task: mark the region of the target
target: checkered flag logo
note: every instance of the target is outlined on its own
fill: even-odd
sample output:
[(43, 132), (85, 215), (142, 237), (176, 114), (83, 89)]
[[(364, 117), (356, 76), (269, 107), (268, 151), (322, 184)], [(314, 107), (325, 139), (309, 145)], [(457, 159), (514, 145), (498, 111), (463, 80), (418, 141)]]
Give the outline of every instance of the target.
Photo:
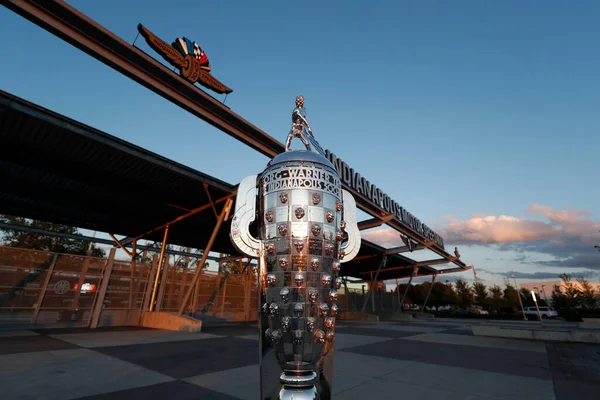
[(196, 58), (196, 59), (200, 60), (203, 55), (204, 54), (202, 50), (196, 42), (193, 42), (193, 54)]
[(188, 55), (192, 55), (198, 62), (204, 70), (210, 71), (209, 61), (207, 55), (195, 41), (193, 42), (187, 38), (183, 37), (175, 40), (172, 45), (184, 56)]

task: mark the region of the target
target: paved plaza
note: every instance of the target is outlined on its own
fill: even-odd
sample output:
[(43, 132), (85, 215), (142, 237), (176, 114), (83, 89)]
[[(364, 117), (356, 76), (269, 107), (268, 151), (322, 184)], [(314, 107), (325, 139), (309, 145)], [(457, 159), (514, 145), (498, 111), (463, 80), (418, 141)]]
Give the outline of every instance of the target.
[[(441, 320), (377, 323), (339, 321), (337, 329), (334, 386), (335, 399), (374, 399), (385, 398), (428, 399), (513, 399), (572, 399), (583, 400), (600, 398), (600, 345), (555, 342), (551, 343), (472, 336), (470, 325), (473, 321)], [(257, 329), (255, 325), (206, 326), (202, 333), (184, 333), (134, 328), (110, 328), (91, 331), (85, 329), (0, 332), (0, 398), (5, 399), (197, 399), (259, 399)]]

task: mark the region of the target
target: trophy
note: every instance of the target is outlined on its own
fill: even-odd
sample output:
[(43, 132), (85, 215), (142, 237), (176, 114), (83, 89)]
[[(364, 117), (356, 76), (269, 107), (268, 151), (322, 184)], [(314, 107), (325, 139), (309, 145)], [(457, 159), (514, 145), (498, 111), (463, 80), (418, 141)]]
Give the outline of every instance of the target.
[[(273, 158), (261, 174), (247, 176), (239, 185), (230, 235), (235, 247), (242, 253), (258, 259), (261, 399), (276, 400), (331, 399), (336, 317), (338, 311), (337, 298), (342, 279), (339, 275), (341, 264), (354, 258), (358, 252), (361, 240), (356, 218), (356, 203), (351, 194), (342, 189), (340, 178), (333, 164), (321, 154), (310, 149), (312, 145), (322, 151), (315, 139), (306, 119), (303, 97), (298, 95), (292, 117), (292, 127), (286, 143), (286, 151)], [(291, 141), (300, 138), (306, 150), (291, 150)], [(258, 237), (252, 235), (256, 230)]]

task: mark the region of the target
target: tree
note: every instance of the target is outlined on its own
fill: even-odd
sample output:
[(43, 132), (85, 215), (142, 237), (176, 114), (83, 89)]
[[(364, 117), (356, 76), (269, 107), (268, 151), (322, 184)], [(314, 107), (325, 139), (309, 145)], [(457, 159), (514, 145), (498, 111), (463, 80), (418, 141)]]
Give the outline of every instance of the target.
[(488, 302), (488, 296), (487, 289), (486, 285), (481, 282), (474, 282), (473, 284), (473, 288), (475, 303), (483, 307), (483, 306), (487, 306)]
[(462, 307), (468, 307), (472, 305), (473, 301), (473, 294), (472, 290), (467, 283), (467, 282), (461, 279), (457, 279), (455, 283), (456, 291), (457, 295), (458, 305)]
[(507, 307), (519, 307), (520, 303), (519, 302), (519, 295), (517, 291), (514, 286), (510, 284), (510, 282), (506, 276), (504, 279), (505, 288), (503, 292), (504, 296), (504, 305)]
[(445, 297), (446, 289), (447, 289), (446, 285), (440, 282), (434, 282), (430, 298), (428, 303), (436, 307), (443, 306), (448, 304)]
[[(46, 251), (67, 254), (86, 255), (90, 246), (89, 241), (40, 234), (6, 228), (0, 228), (0, 233), (2, 237), (2, 241), (4, 246)], [(2, 223), (67, 234), (82, 236), (79, 232), (77, 228), (66, 225), (52, 223), (5, 215), (0, 215), (0, 222)], [(106, 253), (103, 249), (99, 248), (92, 244), (91, 249), (91, 256), (96, 257), (105, 257)]]
[(581, 276), (576, 279), (581, 288), (580, 292), (581, 304), (588, 308), (595, 308), (597, 304), (597, 299), (596, 295), (595, 290), (588, 280)]
[(444, 285), (445, 289), (444, 288), (443, 301), (443, 305), (449, 305), (454, 306), (458, 304), (458, 300), (457, 295), (451, 283), (447, 281)]
[(497, 285), (494, 285), (489, 288), (490, 296), (491, 297), (489, 301), (492, 308), (497, 309), (501, 308), (503, 305), (504, 300), (503, 297), (503, 292), (501, 287)]
[(581, 292), (577, 286), (572, 282), (570, 274), (563, 273), (559, 275), (559, 276), (563, 282), (565, 299), (565, 308), (574, 308), (579, 304), (581, 300), (580, 296)]
[(551, 296), (551, 302), (553, 307), (558, 309), (567, 307), (566, 306), (566, 297), (562, 291), (560, 285), (554, 285), (553, 288)]
[(519, 295), (520, 295), (524, 306), (526, 307), (530, 307), (535, 306), (535, 302), (534, 301), (531, 293), (528, 289), (522, 288), (519, 291)]

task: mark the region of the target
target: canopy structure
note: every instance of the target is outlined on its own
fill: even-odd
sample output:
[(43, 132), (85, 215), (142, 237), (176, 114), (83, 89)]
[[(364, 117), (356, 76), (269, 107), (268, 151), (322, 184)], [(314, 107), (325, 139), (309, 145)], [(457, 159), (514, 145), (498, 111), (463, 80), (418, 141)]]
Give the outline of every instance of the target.
[[(20, 216), (73, 226), (128, 237), (117, 244), (122, 245), (141, 239), (162, 242), (164, 227), (169, 226), (168, 242), (175, 245), (202, 249), (209, 240), (215, 225), (227, 199), (233, 199), (236, 193), (236, 186), (207, 175), (8, 93), (0, 91), (0, 186), (0, 213)], [(383, 280), (407, 277), (416, 272), (419, 276), (464, 270), (457, 268), (439, 271), (431, 265), (453, 262), (447, 258), (417, 262), (401, 254), (422, 248), (416, 245), (387, 249), (370, 242), (363, 240), (360, 252), (354, 260), (343, 264), (342, 275), (368, 280)], [(218, 230), (210, 250), (234, 256), (241, 256), (233, 246), (229, 237), (231, 218), (227, 218)], [(366, 220), (359, 226), (365, 230), (374, 224)], [(386, 263), (381, 262), (385, 255)]]
[[(88, 126), (4, 92), (0, 91), (0, 208), (1, 213), (20, 216), (141, 239), (162, 241), (164, 226), (170, 225), (169, 242), (186, 247), (203, 248), (209, 239), (216, 219), (227, 199), (235, 196), (236, 187)], [(228, 236), (228, 229), (220, 229), (212, 250), (228, 254), (237, 254)]]

